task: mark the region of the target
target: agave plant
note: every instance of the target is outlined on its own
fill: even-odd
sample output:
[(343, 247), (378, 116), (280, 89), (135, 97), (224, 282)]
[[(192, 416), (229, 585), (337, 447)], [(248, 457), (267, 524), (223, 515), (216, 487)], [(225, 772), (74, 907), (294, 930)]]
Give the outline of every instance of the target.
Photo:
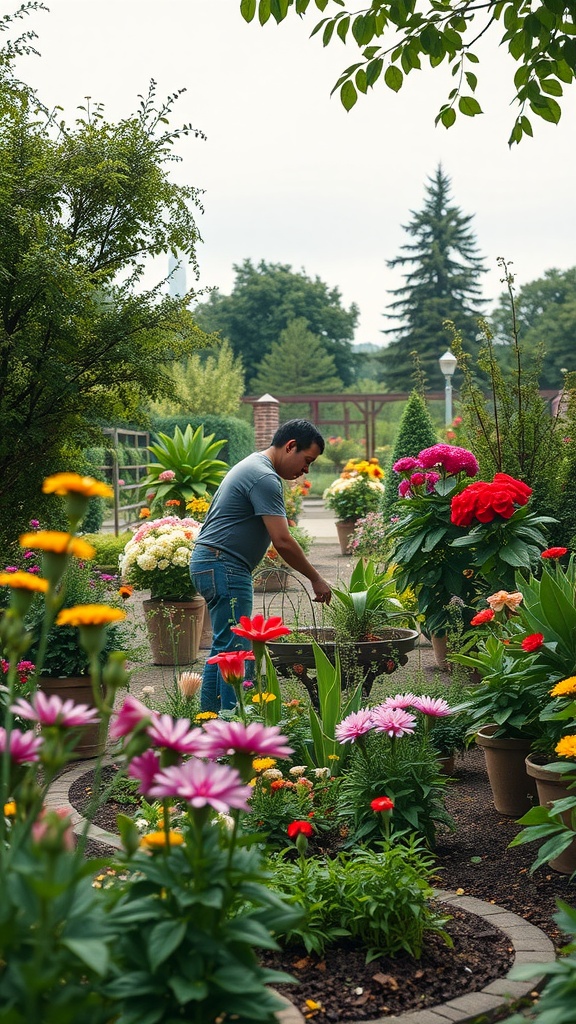
[(183, 434), (178, 426), (172, 438), (162, 433), (158, 434), (158, 442), (149, 446), (149, 450), (159, 461), (149, 466), (149, 472), (141, 484), (148, 490), (154, 487), (156, 503), (178, 499), (184, 508), (186, 502), (193, 498), (213, 493), (228, 469), (227, 463), (215, 457), (225, 443), (225, 439), (214, 441), (214, 433), (205, 437), (202, 424), (195, 431), (189, 423)]

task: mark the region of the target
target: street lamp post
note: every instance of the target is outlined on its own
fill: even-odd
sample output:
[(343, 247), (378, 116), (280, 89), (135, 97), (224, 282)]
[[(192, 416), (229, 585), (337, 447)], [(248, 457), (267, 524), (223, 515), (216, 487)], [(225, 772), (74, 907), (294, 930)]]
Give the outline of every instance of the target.
[(445, 424), (447, 428), (451, 426), (452, 420), (452, 377), (455, 371), (457, 364), (457, 359), (449, 349), (439, 358), (439, 365), (445, 379)]

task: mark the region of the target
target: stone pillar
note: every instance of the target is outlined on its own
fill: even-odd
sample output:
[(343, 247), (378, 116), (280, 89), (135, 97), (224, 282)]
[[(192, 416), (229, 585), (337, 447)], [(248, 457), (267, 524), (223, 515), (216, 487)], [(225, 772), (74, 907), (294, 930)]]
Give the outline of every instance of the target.
[(274, 397), (269, 394), (265, 394), (253, 404), (254, 414), (255, 444), (257, 452), (263, 450), (269, 447), (272, 438), (279, 425), (279, 403)]

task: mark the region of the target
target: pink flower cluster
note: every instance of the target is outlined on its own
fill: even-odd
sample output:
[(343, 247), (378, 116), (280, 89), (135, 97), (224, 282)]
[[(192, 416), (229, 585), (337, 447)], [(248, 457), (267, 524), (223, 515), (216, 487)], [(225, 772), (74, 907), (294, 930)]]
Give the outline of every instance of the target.
[[(225, 813), (232, 808), (248, 810), (247, 802), (252, 792), (250, 786), (244, 785), (238, 768), (217, 763), (217, 758), (266, 756), (282, 759), (294, 753), (277, 726), (268, 727), (256, 722), (248, 723), (210, 719), (201, 727), (193, 727), (189, 719), (176, 719), (152, 711), (129, 695), (111, 722), (110, 734), (113, 739), (126, 738), (128, 742), (136, 732), (140, 746), (143, 738), (151, 744), (149, 748), (131, 759), (129, 776), (140, 781), (139, 792), (146, 797), (180, 799), (197, 809), (209, 806), (219, 813)], [(161, 766), (161, 753), (166, 750), (181, 757), (180, 763)]]
[(424, 488), (427, 493), (432, 492), (437, 481), (443, 476), (456, 476), (460, 474), (464, 474), (469, 477), (475, 476), (479, 470), (478, 462), (473, 454), (466, 449), (452, 445), (439, 443), (421, 451), (416, 458), (409, 456), (399, 459), (393, 466), (393, 471), (404, 476), (398, 487), (399, 497), (409, 497), (419, 493), (418, 489)]
[(151, 532), (163, 526), (174, 526), (175, 528), (197, 530), (200, 528), (200, 524), (195, 520), (189, 517), (183, 518), (176, 516), (167, 516), (162, 518), (153, 520), (148, 520), (141, 525), (135, 533), (132, 539), (134, 541), (139, 541), (145, 537)]
[[(21, 660), (17, 665), (17, 671), (20, 684), (25, 684), (30, 676), (35, 672), (35, 666), (30, 660)], [(3, 658), (0, 661), (0, 671), (5, 675), (7, 675), (9, 670), (9, 662)]]
[(451, 714), (452, 710), (446, 701), (441, 698), (434, 698), (426, 695), (418, 696), (412, 693), (406, 693), (387, 698), (383, 703), (371, 709), (362, 709), (349, 715), (335, 727), (335, 737), (340, 743), (355, 742), (361, 737), (371, 732), (384, 733), (393, 738), (400, 738), (404, 735), (414, 734), (417, 722), (415, 715), (405, 709), (410, 708), (429, 717), (441, 717)]

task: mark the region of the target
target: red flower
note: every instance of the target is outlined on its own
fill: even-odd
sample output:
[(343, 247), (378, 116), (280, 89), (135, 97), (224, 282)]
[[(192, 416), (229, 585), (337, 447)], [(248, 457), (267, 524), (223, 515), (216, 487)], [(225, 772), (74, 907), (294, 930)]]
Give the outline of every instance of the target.
[(550, 547), (542, 552), (541, 555), (542, 558), (551, 559), (555, 559), (559, 558), (563, 556), (567, 553), (568, 549), (565, 547)]
[(231, 631), (240, 636), (255, 642), (265, 643), (281, 636), (289, 634), (291, 630), (283, 624), (281, 616), (274, 616), (266, 620), (262, 614), (256, 614), (251, 619), (247, 616), (241, 616), (238, 626), (232, 626)]
[(390, 798), (386, 796), (381, 796), (372, 800), (370, 806), (374, 812), (388, 812), (393, 810), (394, 804)]
[(527, 504), (532, 491), (527, 485), (503, 473), (496, 473), (492, 482), (477, 482), (470, 485), (452, 499), (451, 506), (451, 521), (457, 526), (470, 526), (474, 519), (482, 523), (492, 522), (497, 514), (504, 519), (511, 518), (517, 507)]
[(245, 675), (244, 661), (249, 660), (254, 660), (254, 655), (251, 651), (239, 650), (238, 651), (224, 652), (213, 656), (207, 659), (207, 663), (213, 664), (217, 664), (224, 681), (232, 685), (243, 682)]
[(271, 791), (277, 791), (281, 789), (285, 788), (286, 784), (284, 780), (278, 779), (280, 780), (275, 780), (271, 782), (270, 787)]
[(535, 633), (527, 636), (521, 641), (521, 646), (524, 651), (529, 653), (538, 650), (543, 645), (544, 637), (542, 633)]
[(294, 820), (288, 825), (287, 830), (288, 837), (292, 839), (296, 838), (299, 835), (303, 835), (309, 838), (313, 833), (313, 827), (309, 821), (305, 820)]
[(482, 610), (474, 616), (471, 620), (470, 624), (474, 626), (481, 625), (490, 621), (495, 617), (495, 612), (491, 608), (487, 608)]

